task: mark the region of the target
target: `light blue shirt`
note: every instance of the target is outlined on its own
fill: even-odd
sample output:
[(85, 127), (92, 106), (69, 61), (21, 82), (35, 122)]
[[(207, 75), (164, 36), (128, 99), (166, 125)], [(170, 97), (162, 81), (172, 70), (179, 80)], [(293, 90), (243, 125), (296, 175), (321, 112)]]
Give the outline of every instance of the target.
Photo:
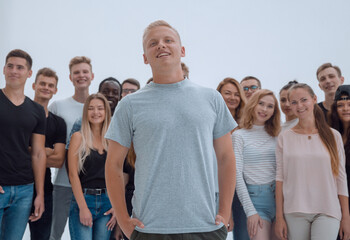
[(133, 141), (137, 158), (135, 168), (135, 190), (133, 200), (133, 216), (141, 220), (146, 225), (144, 229), (136, 228), (139, 232), (168, 234), (175, 233), (206, 232), (218, 230), (221, 226), (215, 225), (216, 208), (215, 203), (215, 190), (214, 165), (216, 161), (216, 157), (213, 145), (213, 140), (221, 137), (235, 128), (237, 124), (233, 119), (221, 96), (217, 91), (199, 86), (187, 79), (173, 84), (157, 84), (152, 82), (139, 91), (124, 98), (118, 105), (105, 138), (113, 140), (128, 148)]

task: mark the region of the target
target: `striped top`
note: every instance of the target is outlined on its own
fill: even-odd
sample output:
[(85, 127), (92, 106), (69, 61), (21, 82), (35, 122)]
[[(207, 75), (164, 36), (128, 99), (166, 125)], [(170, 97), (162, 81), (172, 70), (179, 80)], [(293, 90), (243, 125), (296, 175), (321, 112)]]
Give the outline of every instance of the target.
[(247, 216), (248, 217), (257, 213), (257, 212), (250, 198), (246, 184), (259, 185), (270, 183), (276, 180), (276, 163), (275, 150), (277, 137), (272, 137), (265, 131), (264, 126), (258, 126), (254, 125), (251, 129), (240, 129), (235, 131), (232, 135), (232, 141), (236, 159), (237, 168), (236, 190), (241, 203)]

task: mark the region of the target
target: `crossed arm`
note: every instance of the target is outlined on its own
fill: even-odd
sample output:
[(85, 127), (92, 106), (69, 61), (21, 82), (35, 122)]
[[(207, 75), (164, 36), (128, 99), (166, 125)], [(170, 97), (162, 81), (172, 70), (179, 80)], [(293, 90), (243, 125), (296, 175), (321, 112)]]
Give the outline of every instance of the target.
[(45, 148), (47, 159), (46, 167), (62, 168), (65, 158), (65, 154), (66, 152), (64, 143), (56, 143), (53, 149), (51, 148)]

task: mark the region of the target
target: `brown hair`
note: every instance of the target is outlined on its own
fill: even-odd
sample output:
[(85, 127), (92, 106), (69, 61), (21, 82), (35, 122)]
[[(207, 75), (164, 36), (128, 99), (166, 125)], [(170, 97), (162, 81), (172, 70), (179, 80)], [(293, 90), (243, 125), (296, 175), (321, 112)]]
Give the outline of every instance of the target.
[(242, 88), (239, 83), (238, 81), (233, 78), (227, 77), (219, 83), (216, 90), (221, 93), (223, 86), (229, 83), (234, 85), (237, 89), (239, 93), (241, 101), (240, 102), (240, 103), (235, 111), (235, 116), (232, 117), (237, 121), (238, 123), (241, 118), (243, 113), (243, 110), (246, 104), (246, 98)]
[(90, 66), (91, 72), (92, 70), (91, 59), (85, 56), (77, 56), (73, 58), (72, 58), (69, 64), (69, 70), (71, 71), (73, 65), (79, 64), (82, 63), (86, 63)]
[(31, 70), (33, 61), (32, 60), (31, 56), (26, 52), (20, 49), (15, 49), (11, 51), (10, 51), (6, 57), (6, 61), (5, 61), (7, 64), (8, 59), (12, 57), (16, 57), (25, 59), (26, 60), (26, 64), (28, 68), (28, 70)]
[(181, 62), (181, 66), (183, 73), (184, 78), (189, 78), (189, 69), (187, 65), (185, 63)]
[(56, 79), (56, 85), (58, 81), (58, 77), (55, 71), (49, 68), (43, 68), (39, 70), (38, 71), (35, 78), (35, 83), (36, 83), (39, 76), (42, 75), (46, 77), (52, 77)]
[(127, 163), (133, 168), (135, 168), (136, 157), (136, 153), (135, 152), (133, 143), (131, 143), (131, 145), (128, 151), (127, 158)]
[(272, 91), (266, 89), (262, 89), (253, 94), (251, 98), (247, 103), (244, 109), (242, 118), (240, 122), (240, 128), (250, 129), (253, 127), (254, 123), (254, 111), (255, 107), (259, 104), (260, 99), (266, 96), (272, 96), (274, 100), (275, 104), (274, 105), (274, 110), (273, 114), (270, 119), (268, 119), (265, 123), (265, 130), (270, 136), (275, 137), (279, 134), (280, 130), (280, 111), (278, 106), (278, 102), (275, 96)]
[(343, 137), (345, 133), (347, 137), (346, 140), (346, 142), (344, 142), (344, 146), (346, 159), (347, 164), (350, 164), (350, 137), (349, 135), (350, 131), (350, 127), (347, 128), (349, 129), (344, 129), (344, 126), (338, 114), (337, 107), (337, 103), (336, 101), (331, 105), (331, 109), (328, 115), (328, 121), (330, 126), (340, 132), (340, 133)]
[(290, 81), (285, 85), (282, 87), (279, 93), (280, 95), (282, 91), (289, 90), (294, 84), (298, 84), (298, 81), (297, 80), (293, 80), (291, 81)]
[(248, 80), (252, 79), (257, 81), (258, 85), (258, 86), (261, 90), (261, 83), (259, 79), (253, 76), (247, 76), (243, 78), (240, 83), (241, 83)]
[(121, 85), (123, 86), (125, 83), (129, 83), (133, 85), (137, 86), (138, 91), (140, 89), (140, 85), (139, 81), (133, 78), (129, 78), (125, 80), (124, 80)]
[(333, 68), (337, 71), (338, 77), (341, 77), (342, 76), (341, 71), (339, 67), (331, 64), (332, 63), (325, 63), (323, 64), (317, 69), (316, 74), (317, 79), (319, 80), (318, 77), (319, 73), (324, 70), (328, 68)]
[[(334, 135), (327, 123), (323, 112), (316, 102), (314, 106), (314, 112), (313, 110), (315, 121), (315, 125), (317, 130), (318, 130), (321, 140), (325, 146), (329, 153), (331, 158), (331, 165), (333, 174), (336, 176), (339, 174), (339, 159), (336, 142)], [(293, 90), (300, 89), (298, 88), (304, 89), (309, 93), (312, 98), (316, 95), (312, 89), (309, 85), (303, 83), (299, 83), (292, 86), (289, 90), (288, 94), (288, 98)]]

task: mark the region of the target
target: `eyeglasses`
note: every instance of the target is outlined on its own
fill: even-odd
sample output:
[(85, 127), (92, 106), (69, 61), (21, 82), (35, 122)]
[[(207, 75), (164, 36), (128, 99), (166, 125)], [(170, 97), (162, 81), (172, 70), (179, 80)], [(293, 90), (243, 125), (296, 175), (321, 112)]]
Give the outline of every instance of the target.
[(125, 93), (133, 93), (137, 91), (136, 89), (123, 89), (122, 92)]
[(250, 86), (248, 87), (249, 86), (243, 87), (244, 92), (245, 91), (249, 91), (249, 89), (253, 91), (257, 90), (258, 88), (259, 90), (259, 87), (255, 85)]

